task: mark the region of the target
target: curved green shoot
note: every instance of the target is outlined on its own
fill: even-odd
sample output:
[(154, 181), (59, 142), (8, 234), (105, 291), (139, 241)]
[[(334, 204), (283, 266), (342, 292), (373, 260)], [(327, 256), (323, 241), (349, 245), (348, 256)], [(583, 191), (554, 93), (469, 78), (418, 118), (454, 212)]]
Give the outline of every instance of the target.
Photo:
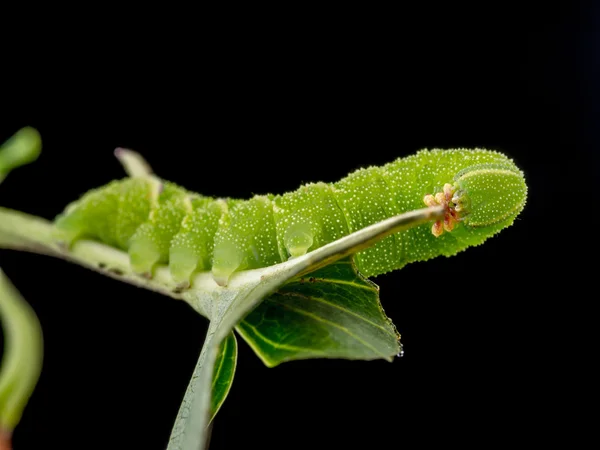
[[(4, 333), (4, 352), (0, 369), (0, 448), (11, 448), (11, 437), (14, 429), (18, 424), (40, 376), (43, 358), (43, 340), (41, 326), (35, 313), (0, 268), (0, 312)], [(29, 127), (20, 130), (0, 147), (0, 183), (12, 169), (36, 160), (41, 151), (41, 139), (37, 130)]]
[(37, 130), (31, 127), (24, 127), (3, 143), (0, 149), (0, 183), (7, 176), (10, 171), (18, 167), (34, 162), (39, 157), (42, 147), (40, 134)]
[(43, 353), (43, 343), (41, 326), (34, 312), (0, 269), (0, 316), (5, 334), (5, 348), (0, 375), (0, 432), (4, 435), (10, 434), (20, 421), (25, 407), (35, 387), (41, 372)]

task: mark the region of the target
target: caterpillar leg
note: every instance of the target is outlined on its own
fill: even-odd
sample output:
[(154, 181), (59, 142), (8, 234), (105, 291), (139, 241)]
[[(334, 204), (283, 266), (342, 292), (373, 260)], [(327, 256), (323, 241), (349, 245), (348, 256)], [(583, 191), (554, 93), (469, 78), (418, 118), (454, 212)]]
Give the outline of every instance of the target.
[(172, 244), (169, 255), (169, 270), (174, 281), (184, 288), (189, 286), (192, 273), (198, 270), (202, 270), (202, 260), (194, 246), (194, 242), (189, 236), (183, 235), (177, 235)]
[(147, 277), (151, 276), (154, 266), (159, 263), (167, 263), (169, 258), (169, 250), (172, 239), (179, 232), (184, 217), (191, 212), (191, 200), (188, 193), (183, 189), (171, 183), (164, 183), (162, 191), (159, 196), (157, 202), (153, 207), (146, 222), (138, 227), (128, 243), (128, 251), (132, 268), (134, 272)]
[(299, 257), (307, 253), (308, 249), (314, 244), (314, 234), (311, 225), (305, 222), (300, 223), (296, 223), (292, 225), (285, 231), (284, 242), (285, 247), (291, 258)]
[(222, 216), (214, 241), (214, 255), (212, 263), (212, 273), (216, 282), (224, 286), (235, 271), (265, 267), (282, 262), (278, 245), (274, 219), (272, 198), (268, 196), (256, 196), (246, 201), (239, 202), (229, 209), (229, 213)]
[(213, 278), (218, 285), (222, 286), (226, 286), (232, 274), (241, 268), (244, 257), (243, 252), (239, 249), (234, 242), (222, 242), (217, 246), (215, 247), (212, 271)]
[(189, 286), (192, 273), (199, 270), (209, 270), (213, 257), (214, 237), (219, 225), (222, 216), (228, 212), (228, 204), (233, 202), (222, 199), (214, 200), (206, 197), (196, 199), (192, 202), (193, 212), (184, 218), (180, 232), (172, 239), (169, 255), (169, 268), (174, 281), (184, 287)]
[(128, 251), (130, 258), (130, 263), (132, 268), (135, 273), (142, 275), (146, 277), (151, 277), (153, 267), (161, 261), (161, 256), (160, 243), (155, 236), (154, 230), (152, 226), (148, 224), (143, 224), (136, 232), (132, 240)]
[(325, 183), (314, 183), (303, 186), (296, 191), (279, 196), (274, 199), (274, 218), (276, 226), (278, 242), (282, 260), (300, 256), (308, 252), (349, 234), (347, 221), (339, 205), (332, 187)]

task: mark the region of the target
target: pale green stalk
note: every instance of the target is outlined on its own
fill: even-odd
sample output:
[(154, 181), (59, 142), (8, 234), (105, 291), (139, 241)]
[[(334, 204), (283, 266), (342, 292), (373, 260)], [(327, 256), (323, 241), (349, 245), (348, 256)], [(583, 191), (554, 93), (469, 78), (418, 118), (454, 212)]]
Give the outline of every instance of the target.
[[(43, 339), (40, 323), (35, 313), (0, 269), (0, 317), (3, 326), (5, 342), (2, 363), (0, 370), (0, 448), (8, 450), (11, 448), (11, 439), (13, 431), (21, 419), (25, 407), (37, 383), (41, 372), (43, 356)], [(37, 130), (27, 127), (20, 130), (0, 147), (0, 184), (11, 170), (34, 161), (38, 158), (41, 150), (41, 139)], [(7, 236), (0, 236), (0, 246), (19, 243), (20, 238)]]

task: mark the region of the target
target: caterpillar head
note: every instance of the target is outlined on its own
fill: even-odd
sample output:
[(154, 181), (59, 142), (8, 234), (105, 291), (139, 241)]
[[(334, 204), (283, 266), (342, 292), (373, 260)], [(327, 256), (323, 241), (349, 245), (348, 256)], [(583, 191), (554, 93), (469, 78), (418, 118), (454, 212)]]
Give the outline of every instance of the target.
[(456, 174), (453, 184), (445, 184), (442, 192), (425, 196), (424, 201), (427, 206), (444, 205), (446, 212), (444, 220), (436, 222), (432, 228), (432, 233), (437, 237), (445, 232), (450, 232), (461, 222), (466, 229), (484, 231), (488, 228), (492, 233), (499, 228), (509, 225), (525, 206), (527, 194), (527, 188), (523, 173), (509, 160), (505, 163), (496, 163), (478, 164), (467, 167)]

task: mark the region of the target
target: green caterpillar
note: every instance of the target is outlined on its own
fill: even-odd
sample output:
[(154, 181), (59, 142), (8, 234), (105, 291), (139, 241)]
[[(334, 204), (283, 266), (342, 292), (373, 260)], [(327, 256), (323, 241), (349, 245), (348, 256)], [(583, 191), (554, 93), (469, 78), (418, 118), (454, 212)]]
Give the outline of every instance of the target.
[(354, 256), (357, 269), (367, 277), (376, 276), (402, 267), (409, 262), (426, 260), (441, 255), (450, 256), (471, 246), (478, 245), (512, 223), (525, 206), (527, 191), (524, 176), (511, 159), (495, 151), (479, 149), (423, 150), (380, 167), (359, 169), (336, 183), (310, 183), (283, 195), (257, 195), (247, 200), (204, 197), (150, 174), (114, 181), (103, 187), (90, 191), (69, 206), (55, 221), (60, 239), (68, 245), (81, 238), (94, 239), (128, 252), (133, 271), (149, 277), (155, 264), (168, 264), (173, 279), (184, 287), (189, 285), (193, 272), (210, 271), (218, 285), (226, 285), (233, 272), (270, 266), (304, 254), (369, 225), (401, 213), (437, 204), (445, 206), (445, 219), (432, 225), (423, 225), (390, 236)]

